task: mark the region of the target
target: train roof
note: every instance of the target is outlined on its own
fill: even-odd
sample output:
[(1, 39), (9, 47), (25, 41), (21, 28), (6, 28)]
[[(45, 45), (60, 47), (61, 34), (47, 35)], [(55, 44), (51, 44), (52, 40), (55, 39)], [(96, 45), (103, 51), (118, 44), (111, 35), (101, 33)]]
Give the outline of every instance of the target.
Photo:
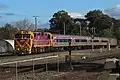
[[(61, 38), (59, 37), (64, 38), (76, 38), (87, 39), (91, 39), (91, 36), (85, 36), (73, 35), (67, 35), (57, 34), (52, 34), (54, 38), (55, 37)], [(98, 39), (107, 40), (109, 38), (105, 37), (94, 37), (94, 39)]]

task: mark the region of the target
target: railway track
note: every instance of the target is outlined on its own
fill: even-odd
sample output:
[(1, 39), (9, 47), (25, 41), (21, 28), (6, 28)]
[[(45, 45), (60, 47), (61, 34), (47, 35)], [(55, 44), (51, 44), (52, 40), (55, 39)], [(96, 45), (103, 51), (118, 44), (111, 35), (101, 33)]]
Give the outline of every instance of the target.
[[(73, 61), (74, 70), (93, 69), (102, 68), (103, 66), (103, 64), (90, 63), (93, 61), (105, 59), (109, 57), (120, 57), (120, 51), (118, 50), (119, 51), (114, 52), (116, 51), (109, 51), (108, 53), (104, 52), (103, 55), (99, 55), (98, 57), (98, 55), (94, 55), (90, 57), (86, 58), (88, 59), (81, 60), (83, 59), (78, 59), (76, 63), (76, 60), (75, 62)], [(15, 68), (17, 67), (4, 67), (0, 67), (0, 71), (3, 71), (1, 72), (0, 73), (0, 79), (2, 80), (3, 78), (3, 80), (7, 78), (9, 78), (13, 76), (15, 76), (16, 70)], [(31, 73), (32, 75), (33, 70), (33, 66), (31, 65), (29, 66), (19, 66), (18, 65), (17, 70), (18, 75), (22, 74), (25, 73), (23, 74), (27, 73)], [(46, 71), (46, 67), (45, 66), (47, 65), (43, 64), (39, 64), (41, 65), (35, 65), (34, 68), (34, 73), (38, 73), (41, 72)], [(62, 62), (64, 61), (60, 61), (60, 70), (63, 71), (68, 71), (69, 69), (68, 67), (70, 66), (66, 65), (67, 64)], [(47, 70), (51, 70), (55, 71), (57, 65), (55, 64), (57, 63), (51, 62), (52, 63), (48, 63), (49, 68), (48, 66)], [(109, 54), (112, 53), (115, 52), (114, 54)], [(107, 54), (104, 54), (105, 53)]]
[[(4, 63), (5, 62), (9, 62), (23, 60), (36, 58), (49, 56), (58, 55), (59, 55), (59, 56), (64, 58), (66, 54), (67, 55), (68, 55), (68, 51), (64, 51), (66, 52), (53, 52), (49, 53), (35, 54), (31, 55), (19, 56), (6, 56), (0, 57), (0, 62)], [(110, 51), (105, 50), (107, 49), (103, 50), (103, 51), (101, 54), (99, 49), (94, 50), (96, 51), (86, 50), (82, 50), (72, 51), (72, 55), (75, 56), (80, 56), (78, 57), (83, 56), (85, 55), (90, 57), (93, 56), (97, 56), (103, 54), (107, 54), (109, 52), (113, 52), (117, 50), (115, 49), (113, 49)], [(120, 49), (119, 48), (119, 50), (120, 50)]]
[(98, 60), (100, 60), (108, 58), (120, 58), (120, 51), (116, 52), (113, 53), (115, 54), (105, 54), (100, 56), (96, 56), (88, 57), (88, 58), (84, 60), (80, 60), (82, 63), (82, 61), (85, 62), (90, 62)]
[[(31, 55), (47, 54), (48, 56), (49, 54), (56, 54), (56, 53), (67, 53), (68, 51), (59, 51), (59, 52), (43, 52), (43, 53), (39, 53), (39, 54), (26, 54), (26, 55), (24, 54), (24, 55), (21, 55), (21, 56), (30, 56)], [(71, 50), (74, 53), (74, 52), (94, 52), (95, 53), (95, 52), (100, 52), (100, 49), (94, 49), (94, 51), (91, 50), (91, 49), (86, 49), (86, 50)], [(0, 53), (0, 57), (18, 56), (18, 55), (16, 55), (14, 53), (10, 53), (10, 52), (3, 52), (3, 53)], [(103, 52), (107, 51), (107, 49), (103, 49)], [(114, 50), (115, 48), (112, 48), (111, 50)], [(19, 56), (20, 56), (20, 55)]]

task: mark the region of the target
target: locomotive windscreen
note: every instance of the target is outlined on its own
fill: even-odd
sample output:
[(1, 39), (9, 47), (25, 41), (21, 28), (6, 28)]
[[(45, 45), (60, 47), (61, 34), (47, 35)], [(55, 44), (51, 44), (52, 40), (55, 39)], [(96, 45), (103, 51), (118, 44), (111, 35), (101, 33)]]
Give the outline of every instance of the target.
[(15, 38), (23, 38), (21, 37), (26, 38), (30, 38), (30, 34), (17, 34), (16, 33)]
[(15, 38), (22, 38), (22, 34), (15, 34)]
[(30, 34), (23, 34), (23, 38), (30, 38)]

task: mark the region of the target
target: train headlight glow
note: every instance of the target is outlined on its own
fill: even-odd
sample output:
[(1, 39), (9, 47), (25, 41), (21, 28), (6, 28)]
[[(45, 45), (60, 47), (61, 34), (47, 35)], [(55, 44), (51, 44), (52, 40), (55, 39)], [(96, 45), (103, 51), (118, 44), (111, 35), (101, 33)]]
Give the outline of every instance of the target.
[(19, 49), (20, 48), (16, 49), (19, 50)]
[(56, 37), (53, 38), (56, 39)]

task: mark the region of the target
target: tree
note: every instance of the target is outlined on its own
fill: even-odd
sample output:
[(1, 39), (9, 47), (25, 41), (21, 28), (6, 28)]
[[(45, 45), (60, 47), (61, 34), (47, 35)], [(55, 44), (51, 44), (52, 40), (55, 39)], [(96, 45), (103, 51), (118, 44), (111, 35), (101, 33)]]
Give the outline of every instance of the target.
[(102, 35), (102, 37), (114, 37), (113, 33), (114, 35), (113, 31), (112, 31), (108, 28), (106, 29), (105, 29), (99, 32), (100, 36)]
[(0, 36), (0, 38), (3, 39), (14, 39), (14, 35), (17, 30), (17, 28), (15, 28), (10, 24), (6, 23), (3, 27), (0, 28), (0, 34), (3, 34), (1, 35)]
[(90, 33), (88, 29), (87, 28), (88, 24), (87, 26), (87, 23), (85, 19), (78, 18), (75, 18), (74, 21), (74, 23), (77, 24), (73, 27), (75, 27), (75, 33), (79, 33), (80, 35), (80, 26), (81, 28), (81, 34), (82, 36), (86, 36), (90, 35)]
[(112, 18), (112, 20), (114, 24), (113, 27), (114, 25), (113, 29), (114, 31), (114, 35), (117, 40), (118, 40), (118, 44), (120, 44), (120, 20), (119, 19), (117, 20), (114, 18)]
[(74, 25), (73, 24), (72, 19), (68, 14), (66, 11), (62, 10), (60, 11), (59, 11), (56, 13), (54, 13), (53, 17), (49, 20), (50, 24), (50, 30), (58, 30), (62, 31), (63, 34), (64, 28), (65, 25), (66, 34), (73, 34), (71, 33)]
[(34, 30), (35, 28), (34, 29), (34, 24), (27, 19), (26, 19), (19, 21), (15, 22), (14, 26), (20, 30)]
[[(90, 27), (95, 27), (96, 29), (96, 33), (100, 33), (102, 29), (103, 30), (109, 28), (111, 28), (112, 24), (112, 18), (107, 15), (102, 13), (102, 11), (98, 10), (92, 10), (94, 11), (89, 11), (87, 14), (86, 16), (85, 14), (86, 20), (90, 21), (90, 23), (89, 27), (92, 28)], [(98, 36), (100, 36), (99, 34)]]

